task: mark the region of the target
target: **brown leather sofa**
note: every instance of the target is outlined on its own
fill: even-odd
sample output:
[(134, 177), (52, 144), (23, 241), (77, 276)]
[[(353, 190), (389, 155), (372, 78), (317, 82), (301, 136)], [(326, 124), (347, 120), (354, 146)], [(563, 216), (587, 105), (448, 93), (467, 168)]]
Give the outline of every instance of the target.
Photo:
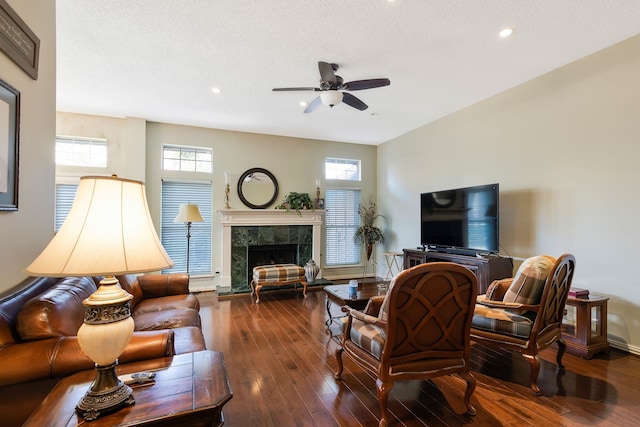
[[(38, 277), (27, 279), (15, 287), (0, 294), (0, 410), (3, 426), (21, 425), (35, 408), (46, 396), (60, 378), (82, 370), (93, 369), (94, 363), (81, 352), (76, 335), (84, 318), (84, 307), (81, 302), (95, 291), (101, 278), (87, 277), (45, 278)], [(123, 288), (133, 295), (131, 311), (135, 324), (135, 330), (131, 341), (119, 359), (120, 364), (203, 350), (207, 347), (200, 326), (199, 303), (195, 295), (189, 293), (189, 279), (187, 274), (142, 275), (117, 276)]]

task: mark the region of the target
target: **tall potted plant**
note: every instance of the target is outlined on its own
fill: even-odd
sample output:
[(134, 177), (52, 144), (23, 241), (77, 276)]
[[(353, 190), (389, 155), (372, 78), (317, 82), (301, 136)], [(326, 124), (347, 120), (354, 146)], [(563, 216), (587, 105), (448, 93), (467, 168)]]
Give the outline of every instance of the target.
[(358, 213), (360, 217), (360, 225), (356, 230), (354, 236), (354, 242), (360, 244), (364, 244), (366, 251), (366, 260), (369, 261), (375, 244), (382, 243), (384, 242), (384, 238), (383, 231), (376, 224), (377, 218), (386, 218), (381, 214), (377, 213), (376, 204), (371, 195), (368, 201), (364, 204), (361, 203), (358, 208)]

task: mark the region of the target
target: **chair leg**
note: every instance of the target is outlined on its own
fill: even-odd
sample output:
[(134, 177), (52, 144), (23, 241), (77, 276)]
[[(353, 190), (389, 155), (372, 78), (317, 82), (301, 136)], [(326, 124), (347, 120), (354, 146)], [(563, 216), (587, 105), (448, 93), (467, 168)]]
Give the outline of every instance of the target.
[(523, 354), (524, 358), (529, 362), (531, 369), (531, 373), (530, 377), (531, 381), (531, 388), (534, 394), (539, 396), (541, 394), (540, 389), (537, 384), (537, 380), (539, 372), (540, 366), (539, 358), (537, 354), (533, 355), (529, 354)]
[(338, 364), (338, 369), (336, 373), (334, 374), (334, 378), (340, 380), (343, 370), (343, 365), (342, 354), (344, 350), (342, 346), (338, 346), (335, 352), (335, 356)]
[(566, 350), (566, 344), (561, 338), (556, 341), (558, 348), (556, 360), (560, 371), (565, 371), (565, 367), (562, 363), (562, 358)]
[(387, 427), (388, 423), (388, 415), (387, 404), (388, 396), (393, 386), (393, 381), (389, 382), (384, 382), (378, 378), (376, 381), (377, 393), (380, 407), (381, 411), (381, 416), (379, 424), (379, 427)]
[(464, 402), (467, 408), (467, 414), (474, 416), (476, 415), (476, 409), (471, 405), (470, 400), (473, 393), (476, 387), (476, 379), (469, 371), (460, 373), (460, 376), (465, 380), (467, 385), (464, 396)]

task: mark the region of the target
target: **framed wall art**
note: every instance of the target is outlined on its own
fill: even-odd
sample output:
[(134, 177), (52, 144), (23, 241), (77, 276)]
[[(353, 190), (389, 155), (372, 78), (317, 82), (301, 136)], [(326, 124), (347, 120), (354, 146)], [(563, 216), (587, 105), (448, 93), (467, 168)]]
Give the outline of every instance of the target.
[(37, 80), (38, 74), (38, 67), (40, 40), (35, 34), (8, 4), (5, 0), (0, 0), (0, 50), (2, 51), (34, 80)]
[(18, 188), (19, 148), (19, 126), (20, 104), (20, 93), (14, 88), (3, 80), (0, 80), (0, 211), (13, 211), (18, 210)]

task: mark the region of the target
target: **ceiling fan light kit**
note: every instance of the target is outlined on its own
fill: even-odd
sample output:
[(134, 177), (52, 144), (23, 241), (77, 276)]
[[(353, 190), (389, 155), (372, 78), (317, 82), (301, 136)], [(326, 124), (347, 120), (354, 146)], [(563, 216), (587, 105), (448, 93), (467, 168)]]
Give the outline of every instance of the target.
[(352, 91), (368, 89), (386, 86), (390, 85), (390, 80), (386, 78), (382, 78), (361, 80), (344, 83), (342, 77), (335, 74), (339, 67), (337, 64), (320, 61), (318, 65), (321, 78), (319, 87), (300, 87), (274, 88), (273, 91), (312, 91), (321, 92), (320, 96), (316, 97), (307, 107), (303, 112), (308, 113), (313, 111), (321, 104), (332, 107), (342, 102), (361, 111), (365, 111), (368, 107), (364, 102), (350, 93), (344, 91)]
[(320, 96), (322, 103), (327, 106), (332, 107), (342, 102), (343, 97), (343, 93), (339, 91), (335, 90), (328, 90), (322, 92)]

